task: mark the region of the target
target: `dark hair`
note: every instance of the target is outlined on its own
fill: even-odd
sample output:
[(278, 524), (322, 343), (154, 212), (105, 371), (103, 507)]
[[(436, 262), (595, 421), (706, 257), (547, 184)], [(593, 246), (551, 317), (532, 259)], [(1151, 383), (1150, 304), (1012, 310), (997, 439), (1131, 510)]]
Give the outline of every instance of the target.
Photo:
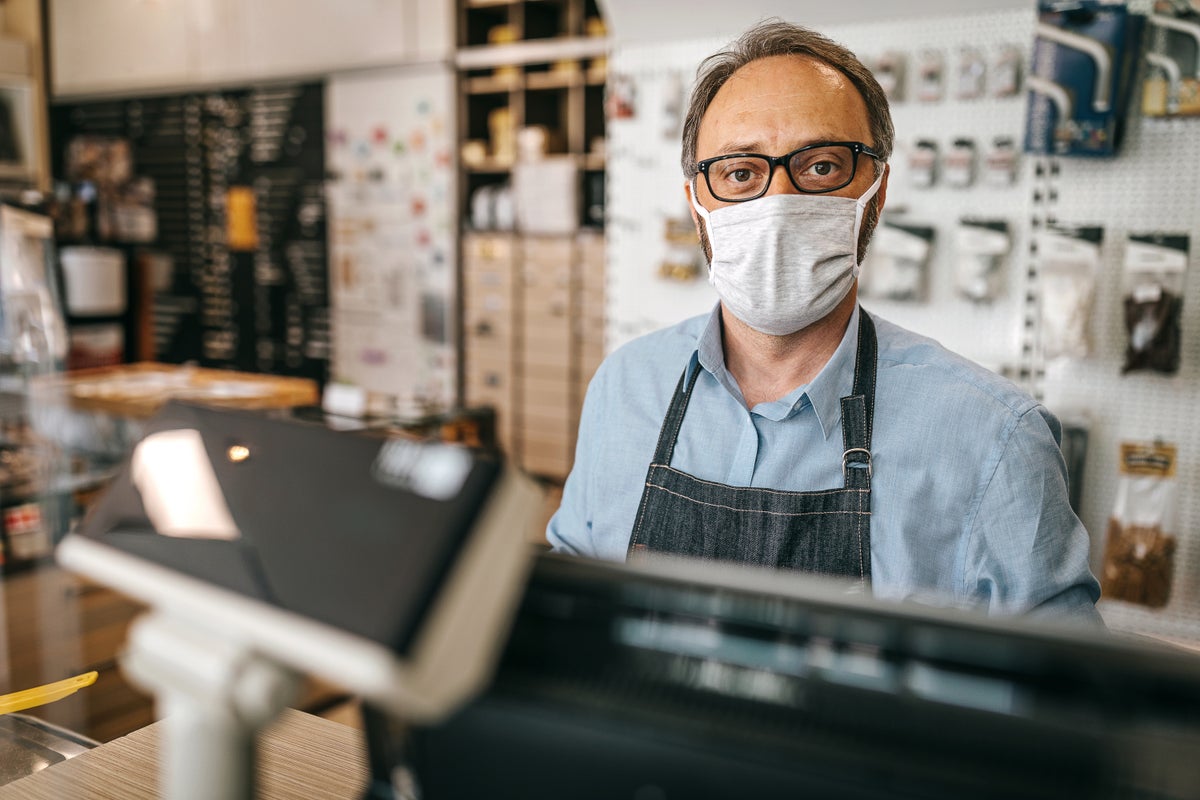
[(696, 175), (696, 148), (700, 122), (720, 88), (740, 68), (759, 59), (787, 55), (803, 55), (824, 63), (840, 71), (855, 85), (865, 102), (874, 149), (881, 155), (881, 161), (886, 161), (891, 155), (894, 137), (894, 130), (887, 96), (870, 70), (848, 49), (818, 33), (776, 18), (763, 21), (746, 31), (725, 50), (711, 55), (703, 61), (697, 71), (697, 81), (692, 91), (683, 127), (681, 165), (688, 180)]

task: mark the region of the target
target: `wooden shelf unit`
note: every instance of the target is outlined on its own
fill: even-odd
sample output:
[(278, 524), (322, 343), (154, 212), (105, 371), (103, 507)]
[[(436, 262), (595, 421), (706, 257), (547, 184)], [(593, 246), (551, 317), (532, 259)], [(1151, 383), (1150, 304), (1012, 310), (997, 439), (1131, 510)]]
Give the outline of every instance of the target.
[[(562, 482), (570, 468), (584, 390), (603, 354), (604, 271), (602, 221), (592, 210), (603, 186), (605, 121), (604, 100), (608, 46), (596, 0), (460, 0), (457, 63), (460, 79), (460, 193), (464, 230), (461, 251), (463, 400), (467, 405), (486, 404), (496, 407), (501, 443), (520, 466), (554, 484)], [(473, 226), (472, 211), (477, 192), (510, 184), (518, 156), (518, 133), (529, 125), (545, 128), (546, 156), (572, 159), (576, 167), (579, 216), (575, 229), (552, 234)]]

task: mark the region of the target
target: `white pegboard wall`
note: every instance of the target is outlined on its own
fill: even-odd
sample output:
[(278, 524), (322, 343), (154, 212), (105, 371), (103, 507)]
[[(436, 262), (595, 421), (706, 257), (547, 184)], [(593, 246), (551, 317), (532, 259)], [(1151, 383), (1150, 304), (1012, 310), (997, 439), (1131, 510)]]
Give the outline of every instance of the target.
[(700, 60), (724, 44), (721, 40), (619, 49), (610, 58), (610, 75), (628, 77), (633, 87), (634, 116), (629, 119), (608, 119), (608, 145), (606, 245), (607, 271), (607, 347), (610, 351), (636, 337), (711, 308), (717, 297), (703, 277), (689, 281), (667, 280), (657, 274), (669, 248), (663, 236), (666, 219), (688, 217), (683, 175), (679, 165), (682, 110)]
[[(1163, 438), (1180, 446), (1178, 532), (1174, 593), (1167, 609), (1152, 612), (1121, 603), (1103, 603), (1102, 610), (1113, 629), (1147, 631), (1200, 643), (1200, 428), (1192, 405), (1200, 394), (1200, 274), (1200, 141), (1200, 120), (1145, 120), (1134, 114), (1116, 159), (1057, 159), (1056, 196), (1048, 210), (1058, 222), (1102, 225), (1106, 232), (1092, 322), (1093, 355), (1080, 361), (1049, 363), (1042, 384), (1046, 405), (1066, 419), (1084, 415), (1091, 423), (1080, 514), (1093, 539), (1093, 563), (1097, 574), (1117, 482), (1117, 447), (1122, 440)], [(1023, 155), (1016, 184), (1009, 189), (936, 187), (922, 191), (909, 186), (904, 161), (913, 141), (932, 137), (945, 149), (957, 137), (975, 138), (979, 153), (998, 135), (1012, 135), (1019, 150), (1023, 142), (1025, 92), (1010, 100), (954, 100), (949, 82), (945, 101), (928, 103), (907, 99), (892, 104), (897, 136), (887, 209), (906, 209), (905, 220), (935, 224), (938, 234), (926, 303), (903, 303), (864, 299), (864, 303), (890, 320), (939, 339), (948, 346), (994, 368), (1020, 365), (1027, 292), (1039, 287), (1028, 275), (1035, 157)], [(678, 85), (686, 92), (701, 59), (725, 45), (726, 39), (620, 48), (610, 61), (612, 73), (632, 77), (637, 93), (637, 117), (609, 123), (608, 346), (610, 350), (633, 337), (709, 309), (716, 297), (702, 278), (687, 284), (657, 278), (657, 267), (666, 250), (661, 231), (664, 216), (685, 214), (677, 133), (666, 135), (670, 95)], [(1185, 291), (1182, 366), (1177, 376), (1137, 373), (1121, 376), (1126, 336), (1121, 315), (1121, 271), (1126, 236), (1157, 231), (1189, 233), (1193, 245)], [(969, 46), (989, 54), (1008, 44), (1020, 46), (1028, 64), (1037, 14), (1031, 9), (954, 17), (873, 22), (823, 30), (867, 60), (892, 50), (908, 57), (906, 97), (913, 98), (915, 57), (926, 48), (941, 51), (950, 77), (960, 48)], [(950, 237), (955, 222), (965, 216), (1009, 219), (1013, 236), (1004, 296), (990, 306), (979, 306), (955, 297)], [(730, 23), (731, 37), (754, 20)]]
[[(962, 50), (968, 47), (982, 55), (991, 77), (994, 60), (1004, 48), (1013, 47), (1023, 54), (1029, 49), (1036, 15), (1031, 9), (942, 18), (907, 20), (852, 27), (828, 33), (869, 62), (885, 52), (899, 52), (907, 58), (905, 93), (890, 105), (896, 130), (896, 146), (892, 158), (886, 216), (935, 228), (936, 237), (927, 276), (926, 302), (899, 302), (865, 296), (862, 303), (889, 320), (936, 339), (949, 348), (997, 370), (1013, 369), (1019, 360), (1021, 301), (1025, 277), (1029, 208), (1029, 159), (1020, 159), (1015, 181), (1008, 187), (986, 186), (982, 179), (981, 162), (998, 137), (1007, 137), (1020, 149), (1024, 122), (1024, 92), (1003, 99), (992, 96), (990, 83), (983, 97), (968, 100), (956, 98), (955, 71)], [(953, 239), (957, 223), (964, 218), (1007, 220), (1013, 245), (1001, 268), (1003, 291), (990, 303), (976, 303), (961, 297), (955, 287), (955, 258)], [(968, 187), (956, 188), (939, 179), (931, 188), (914, 187), (907, 162), (918, 140), (934, 140), (943, 156), (959, 138), (973, 140), (977, 155), (976, 181)], [(940, 56), (943, 63), (943, 98), (933, 102), (918, 99), (917, 61), (926, 50)]]
[[(1105, 232), (1091, 331), (1092, 354), (1088, 359), (1047, 363), (1044, 386), (1046, 403), (1057, 410), (1082, 409), (1092, 420), (1081, 516), (1094, 537), (1094, 563), (1099, 571), (1104, 537), (1118, 482), (1116, 459), (1120, 441), (1165, 440), (1179, 447), (1175, 580), (1171, 601), (1162, 613), (1123, 603), (1105, 603), (1105, 616), (1114, 628), (1137, 630), (1200, 642), (1200, 495), (1200, 423), (1194, 404), (1200, 395), (1200, 227), (1200, 120), (1133, 118), (1118, 158), (1109, 161), (1061, 160), (1057, 216), (1065, 223), (1102, 225)], [(1130, 233), (1187, 233), (1191, 243), (1189, 273), (1185, 279), (1180, 372), (1172, 376), (1146, 372), (1121, 373), (1127, 339), (1122, 315), (1124, 246)]]

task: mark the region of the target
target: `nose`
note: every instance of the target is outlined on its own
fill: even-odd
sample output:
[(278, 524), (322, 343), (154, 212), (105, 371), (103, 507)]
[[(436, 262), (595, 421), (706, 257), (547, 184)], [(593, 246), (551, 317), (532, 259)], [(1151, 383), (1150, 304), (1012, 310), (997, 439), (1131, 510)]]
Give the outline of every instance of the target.
[(783, 194), (800, 194), (792, 182), (787, 173), (787, 165), (783, 164), (772, 164), (767, 190), (764, 196), (778, 195)]

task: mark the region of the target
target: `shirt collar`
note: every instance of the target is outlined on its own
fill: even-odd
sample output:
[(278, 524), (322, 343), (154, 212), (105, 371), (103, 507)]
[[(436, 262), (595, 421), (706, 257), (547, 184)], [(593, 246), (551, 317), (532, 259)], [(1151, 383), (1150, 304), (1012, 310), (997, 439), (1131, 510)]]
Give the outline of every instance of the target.
[(706, 324), (697, 341), (697, 351), (689, 370), (688, 380), (692, 369), (697, 364), (711, 373), (723, 387), (741, 403), (745, 403), (744, 397), (732, 376), (728, 373), (724, 362), (721, 305), (718, 300), (711, 312)]
[[(841, 398), (850, 394), (853, 389), (853, 375), (858, 343), (858, 326), (860, 309), (856, 303), (841, 342), (828, 362), (810, 383), (797, 389), (778, 402), (788, 406), (788, 415), (796, 413), (807, 403), (811, 403), (826, 440), (841, 422)], [(698, 366), (708, 370), (741, 404), (745, 402), (736, 382), (726, 369), (723, 351), (720, 303), (718, 301), (697, 341), (697, 350), (689, 364), (687, 377), (689, 381), (692, 371)]]

